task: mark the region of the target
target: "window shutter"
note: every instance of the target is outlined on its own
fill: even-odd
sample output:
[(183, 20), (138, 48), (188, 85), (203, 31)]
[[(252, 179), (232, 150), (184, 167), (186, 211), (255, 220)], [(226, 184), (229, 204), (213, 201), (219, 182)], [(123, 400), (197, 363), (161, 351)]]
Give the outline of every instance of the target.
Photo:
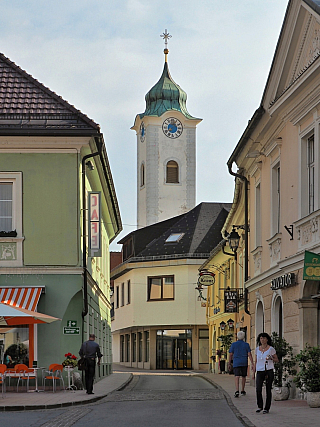
[(178, 176), (179, 178), (178, 168), (178, 164), (174, 161), (169, 161), (167, 164), (167, 173), (166, 182), (169, 183), (178, 183), (179, 181)]

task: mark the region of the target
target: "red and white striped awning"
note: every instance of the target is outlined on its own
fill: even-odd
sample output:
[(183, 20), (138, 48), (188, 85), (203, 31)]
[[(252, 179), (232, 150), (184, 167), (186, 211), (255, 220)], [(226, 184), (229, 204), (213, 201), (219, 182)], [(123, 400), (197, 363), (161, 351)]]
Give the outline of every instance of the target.
[(0, 302), (5, 303), (9, 305), (22, 308), (33, 311), (36, 311), (37, 306), (43, 287), (0, 287)]

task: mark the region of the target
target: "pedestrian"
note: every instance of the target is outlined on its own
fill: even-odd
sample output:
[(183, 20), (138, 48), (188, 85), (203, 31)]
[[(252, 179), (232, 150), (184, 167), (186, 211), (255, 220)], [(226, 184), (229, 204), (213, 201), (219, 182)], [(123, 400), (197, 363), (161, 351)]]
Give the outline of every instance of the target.
[(231, 361), (233, 361), (233, 368), (235, 379), (235, 386), (236, 390), (234, 395), (237, 399), (239, 396), (239, 387), (240, 377), (242, 377), (242, 381), (241, 385), (242, 389), (240, 394), (244, 396), (246, 395), (245, 388), (246, 379), (248, 368), (248, 356), (251, 362), (251, 368), (253, 371), (254, 364), (249, 344), (244, 341), (245, 334), (242, 330), (237, 333), (237, 341), (232, 344), (229, 350), (229, 368), (231, 368)]
[[(272, 346), (271, 337), (267, 333), (263, 332), (258, 335), (257, 339), (257, 343), (258, 347), (256, 348), (255, 357), (256, 385), (256, 392), (257, 404), (258, 408), (255, 412), (260, 413), (262, 410), (264, 414), (268, 414), (270, 409), (272, 397), (272, 385), (274, 377), (274, 362), (278, 362), (278, 358), (275, 350)], [(262, 389), (264, 381), (266, 381), (266, 402), (263, 410), (263, 404)]]
[(99, 367), (101, 360), (102, 356), (99, 345), (95, 341), (95, 337), (94, 333), (89, 335), (89, 340), (84, 342), (81, 346), (79, 353), (80, 357), (85, 357), (87, 361), (87, 369), (85, 370), (85, 374), (86, 394), (93, 394), (93, 385), (95, 374), (96, 357), (99, 361), (97, 363)]

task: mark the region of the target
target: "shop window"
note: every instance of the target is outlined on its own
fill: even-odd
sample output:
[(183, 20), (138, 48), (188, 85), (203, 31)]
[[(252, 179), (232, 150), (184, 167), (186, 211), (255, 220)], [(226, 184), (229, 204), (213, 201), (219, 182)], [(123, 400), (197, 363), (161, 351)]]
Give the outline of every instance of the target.
[(120, 335), (120, 362), (124, 362), (125, 345), (124, 335)]
[(142, 358), (143, 344), (143, 337), (142, 332), (139, 332), (138, 335), (138, 362), (142, 362)]
[(149, 331), (145, 331), (144, 333), (145, 343), (145, 354), (144, 361), (147, 362), (149, 361)]
[(260, 334), (258, 333), (264, 332), (264, 312), (263, 305), (262, 301), (259, 301), (256, 308), (256, 317), (255, 321), (256, 327), (256, 337)]
[(124, 361), (129, 362), (130, 362), (130, 334), (126, 334), (126, 360)]
[(132, 362), (136, 362), (137, 343), (137, 335), (136, 333), (132, 333)]
[(199, 330), (199, 364), (208, 364), (209, 362), (209, 330), (207, 329), (200, 330), (202, 329)]

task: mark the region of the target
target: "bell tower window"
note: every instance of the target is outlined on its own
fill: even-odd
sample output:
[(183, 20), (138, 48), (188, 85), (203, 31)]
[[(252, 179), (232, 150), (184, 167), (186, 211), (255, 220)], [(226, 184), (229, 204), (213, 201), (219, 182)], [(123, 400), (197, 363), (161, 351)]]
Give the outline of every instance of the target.
[(166, 183), (179, 183), (179, 168), (177, 162), (176, 162), (172, 160), (168, 162), (166, 168)]

